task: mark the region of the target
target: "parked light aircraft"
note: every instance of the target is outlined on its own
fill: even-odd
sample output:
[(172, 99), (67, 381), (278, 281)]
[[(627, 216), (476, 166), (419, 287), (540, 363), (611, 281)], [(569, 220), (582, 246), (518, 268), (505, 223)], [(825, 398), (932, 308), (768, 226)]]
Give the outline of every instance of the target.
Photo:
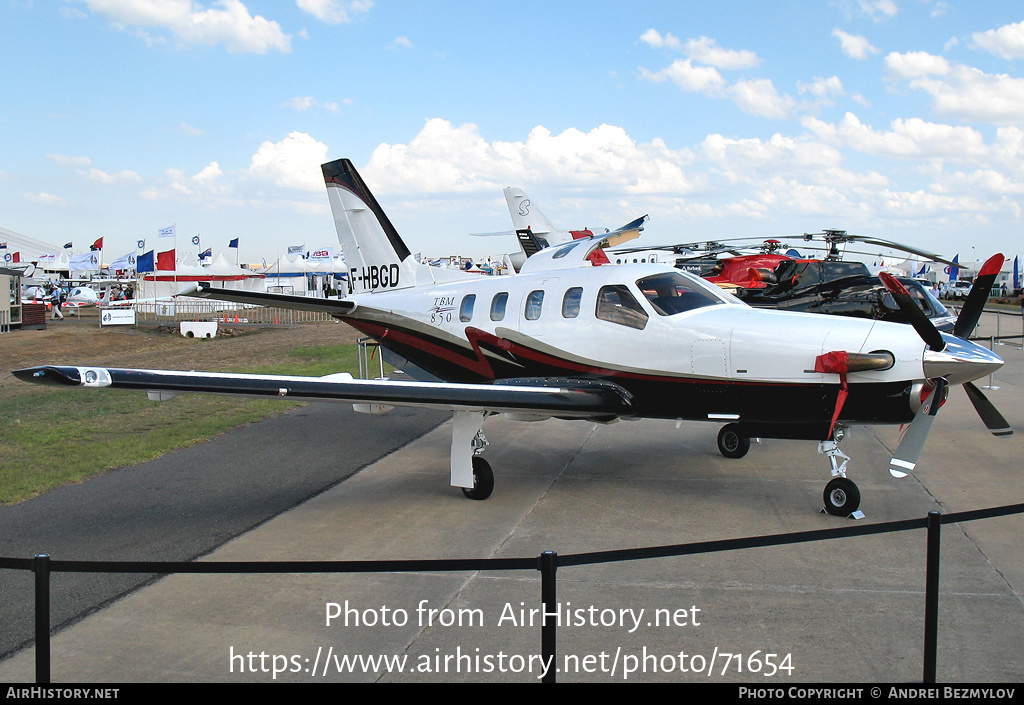
[[(924, 318), (911, 325), (752, 308), (707, 282), (662, 263), (593, 267), (586, 257), (600, 247), (614, 245), (637, 233), (646, 216), (616, 231), (545, 248), (529, 258), (516, 276), (489, 277), (419, 265), (349, 160), (342, 159), (322, 166), (337, 231), (348, 262), (350, 294), (336, 300), (219, 289), (200, 282), (186, 294), (228, 300), (327, 311), (434, 377), (435, 381), (357, 380), (346, 374), (309, 377), (42, 365), (14, 372), (20, 379), (42, 383), (144, 390), (157, 399), (183, 392), (211, 392), (353, 402), (372, 412), (386, 405), (438, 407), (453, 411), (449, 481), (471, 499), (487, 499), (494, 486), (492, 469), (480, 455), (487, 443), (481, 431), (486, 417), (498, 413), (529, 422), (553, 417), (608, 422), (637, 417), (726, 423), (719, 434), (719, 451), (732, 458), (746, 454), (751, 437), (816, 440), (831, 464), (832, 477), (822, 494), (827, 512), (845, 516), (857, 511), (861, 495), (846, 473), (848, 457), (837, 447), (845, 428), (853, 424), (911, 424), (890, 463), (893, 475), (905, 475), (917, 463), (930, 423), (949, 385), (963, 384), (986, 424), (996, 434), (1010, 434), (1006, 422), (971, 382), (1002, 366), (999, 356), (965, 339), (980, 317), (981, 305), (968, 301), (954, 335), (940, 333)], [(913, 307), (897, 283), (888, 283), (896, 300)]]
[[(576, 239), (595, 236), (595, 232), (589, 229), (574, 231), (565, 231), (557, 229), (521, 188), (507, 187), (503, 191), (522, 252), (510, 255), (511, 262), (518, 270), (529, 256), (546, 247), (566, 243)], [(597, 249), (588, 256), (593, 265), (632, 263), (642, 263), (674, 260), (663, 250), (645, 250), (641, 248), (633, 248), (626, 250), (609, 250)], [(598, 229), (605, 233), (607, 229)]]

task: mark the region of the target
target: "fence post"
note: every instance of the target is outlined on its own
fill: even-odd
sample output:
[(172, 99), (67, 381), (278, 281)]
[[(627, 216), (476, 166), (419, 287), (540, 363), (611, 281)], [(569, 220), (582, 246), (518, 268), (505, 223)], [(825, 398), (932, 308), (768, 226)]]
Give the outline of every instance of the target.
[(543, 614), (541, 642), (542, 652), (542, 662), (548, 666), (546, 674), (542, 678), (542, 683), (555, 683), (557, 669), (555, 664), (557, 619), (555, 615), (559, 612), (556, 606), (556, 585), (557, 553), (553, 551), (544, 551), (540, 557), (540, 568), (542, 575), (542, 592)]
[(938, 601), (939, 595), (939, 566), (941, 514), (934, 510), (928, 513), (927, 522), (927, 543), (925, 625), (923, 683), (936, 683)]
[(49, 592), (50, 582), (49, 554), (37, 554), (32, 561), (32, 568), (35, 579), (35, 661), (36, 683), (50, 684), (50, 596)]

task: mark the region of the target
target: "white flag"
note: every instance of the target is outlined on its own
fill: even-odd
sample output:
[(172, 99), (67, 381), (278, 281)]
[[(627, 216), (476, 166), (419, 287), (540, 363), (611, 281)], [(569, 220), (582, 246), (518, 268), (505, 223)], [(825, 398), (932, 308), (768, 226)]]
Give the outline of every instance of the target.
[(333, 247), (327, 247), (311, 251), (307, 259), (310, 262), (331, 262), (333, 259)]
[(287, 254), (289, 255), (302, 254), (305, 250), (305, 245), (300, 245), (298, 246), (289, 246), (287, 250)]
[(69, 269), (73, 271), (98, 270), (99, 266), (99, 258), (97, 252), (94, 251), (89, 253), (74, 256), (69, 259)]
[(173, 225), (165, 228), (159, 229), (159, 237), (175, 237), (175, 227), (177, 226)]

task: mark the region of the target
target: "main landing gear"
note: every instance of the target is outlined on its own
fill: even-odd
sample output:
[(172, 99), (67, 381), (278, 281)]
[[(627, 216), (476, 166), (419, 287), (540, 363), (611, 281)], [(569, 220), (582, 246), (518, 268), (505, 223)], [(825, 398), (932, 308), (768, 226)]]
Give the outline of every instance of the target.
[(494, 488), (494, 477), (490, 464), (480, 456), (488, 444), (481, 427), (488, 413), (480, 411), (455, 411), (453, 418), (453, 427), (450, 459), (451, 467), (451, 485), (461, 488), (463, 493), (467, 498), (475, 500), (485, 500), (491, 495)]
[(490, 465), (486, 460), (478, 456), (472, 458), (473, 479), (474, 485), (472, 488), (462, 488), (462, 492), (467, 498), (475, 500), (486, 500), (491, 494), (494, 487), (494, 476)]
[(735, 459), (745, 457), (750, 447), (750, 438), (742, 434), (738, 424), (727, 424), (719, 432), (717, 441), (719, 450), (724, 457)]

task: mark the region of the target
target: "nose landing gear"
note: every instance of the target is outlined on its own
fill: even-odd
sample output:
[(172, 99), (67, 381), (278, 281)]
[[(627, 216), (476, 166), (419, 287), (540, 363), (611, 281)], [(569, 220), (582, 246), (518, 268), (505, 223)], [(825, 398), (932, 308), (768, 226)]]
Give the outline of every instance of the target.
[(859, 511), (861, 497), (859, 489), (853, 481), (846, 477), (846, 467), (850, 457), (841, 451), (838, 446), (845, 434), (845, 430), (837, 427), (833, 436), (834, 440), (823, 441), (819, 443), (818, 452), (827, 456), (830, 462), (833, 479), (826, 484), (823, 494), (824, 507), (823, 511), (831, 515), (848, 517), (858, 519), (863, 518), (864, 514)]

